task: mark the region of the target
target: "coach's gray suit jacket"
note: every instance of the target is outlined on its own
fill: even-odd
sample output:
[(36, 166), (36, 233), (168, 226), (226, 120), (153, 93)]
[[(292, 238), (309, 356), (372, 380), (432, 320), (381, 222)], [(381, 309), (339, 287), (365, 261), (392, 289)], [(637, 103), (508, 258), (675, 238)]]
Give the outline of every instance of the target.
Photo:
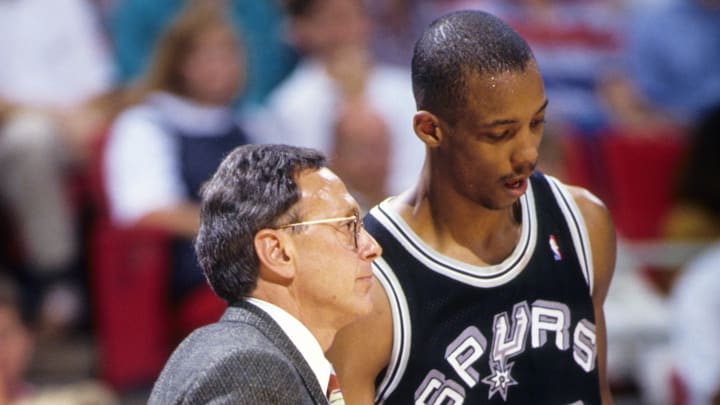
[(241, 302), (228, 308), (219, 322), (200, 328), (187, 337), (178, 347), (168, 361), (154, 387), (149, 401), (150, 405), (194, 404), (328, 404), (326, 397), (310, 367), (297, 349), (280, 327), (262, 310), (246, 302)]

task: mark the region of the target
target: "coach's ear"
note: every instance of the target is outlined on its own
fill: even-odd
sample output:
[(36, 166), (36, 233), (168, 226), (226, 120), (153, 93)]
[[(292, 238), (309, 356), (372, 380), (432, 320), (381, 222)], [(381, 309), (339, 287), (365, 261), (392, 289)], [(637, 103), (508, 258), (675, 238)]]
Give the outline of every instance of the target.
[(442, 130), (440, 126), (440, 121), (436, 115), (424, 110), (421, 110), (416, 112), (413, 118), (413, 127), (416, 134), (421, 141), (431, 148), (437, 147), (441, 143), (442, 137)]
[(293, 279), (295, 275), (295, 267), (293, 251), (294, 247), (292, 238), (288, 237), (287, 233), (280, 230), (272, 229), (262, 229), (256, 233), (254, 240), (254, 248), (259, 260), (260, 278), (268, 282), (285, 285), (289, 284)]

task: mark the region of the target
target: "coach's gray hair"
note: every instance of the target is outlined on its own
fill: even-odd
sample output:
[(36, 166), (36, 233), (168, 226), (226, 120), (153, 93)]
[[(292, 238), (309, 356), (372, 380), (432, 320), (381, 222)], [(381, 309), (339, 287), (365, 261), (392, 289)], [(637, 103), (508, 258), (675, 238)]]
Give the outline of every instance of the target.
[(232, 303), (250, 294), (257, 284), (259, 261), (254, 248), (254, 237), (259, 230), (278, 226), (277, 220), (295, 221), (299, 219), (292, 208), (300, 199), (301, 195), (296, 183), (297, 174), (307, 169), (319, 169), (326, 166), (326, 160), (323, 154), (315, 150), (284, 145), (244, 145), (233, 150), (222, 162), (214, 175), (203, 187), (201, 193), (201, 224), (195, 243), (195, 248), (201, 268), (213, 291), (228, 303)]

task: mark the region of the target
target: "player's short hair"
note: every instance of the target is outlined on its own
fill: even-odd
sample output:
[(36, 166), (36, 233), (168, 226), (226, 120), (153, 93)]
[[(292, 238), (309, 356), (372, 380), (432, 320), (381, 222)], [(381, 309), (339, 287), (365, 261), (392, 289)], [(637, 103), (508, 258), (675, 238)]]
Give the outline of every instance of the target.
[(477, 10), (453, 12), (440, 18), (430, 24), (415, 44), (412, 60), (412, 86), (418, 110), (426, 110), (435, 114), (452, 124), (456, 119), (467, 99), (466, 82), (469, 74), (485, 75), (511, 71), (515, 72), (524, 71), (528, 64), (534, 57), (528, 44), (519, 34), (503, 21), (489, 13)]

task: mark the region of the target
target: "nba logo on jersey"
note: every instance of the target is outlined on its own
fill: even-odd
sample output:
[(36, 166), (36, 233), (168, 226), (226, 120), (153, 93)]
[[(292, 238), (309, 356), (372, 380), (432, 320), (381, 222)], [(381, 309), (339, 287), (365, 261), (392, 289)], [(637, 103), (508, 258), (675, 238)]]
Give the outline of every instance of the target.
[(559, 245), (558, 245), (555, 237), (552, 233), (549, 237), (549, 245), (553, 253), (553, 257), (555, 261), (558, 261), (562, 260), (562, 256)]

